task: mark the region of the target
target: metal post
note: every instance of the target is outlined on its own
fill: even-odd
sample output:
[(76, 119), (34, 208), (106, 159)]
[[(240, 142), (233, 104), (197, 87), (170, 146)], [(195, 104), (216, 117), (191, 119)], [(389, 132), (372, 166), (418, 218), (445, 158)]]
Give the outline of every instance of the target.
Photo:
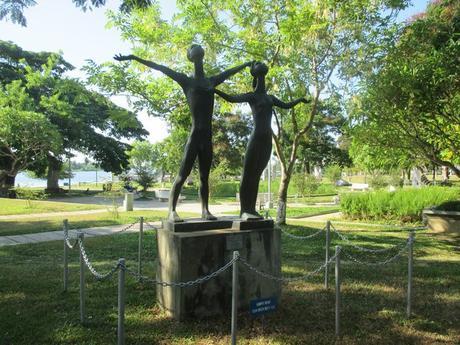
[(335, 275), (335, 289), (336, 295), (335, 318), (335, 333), (338, 338), (340, 335), (340, 319), (341, 299), (341, 294), (340, 289), (341, 285), (341, 281), (340, 258), (340, 254), (341, 248), (340, 246), (336, 246), (336, 252)]
[[(85, 265), (82, 251), (80, 249), (80, 319), (83, 324), (85, 321), (85, 290), (84, 292), (85, 286), (85, 282), (84, 271)], [(79, 245), (84, 242), (84, 233), (78, 233)]]
[(68, 248), (65, 237), (68, 232), (68, 220), (64, 219), (63, 223), (64, 239), (64, 246), (63, 261), (64, 269), (63, 273), (64, 285), (64, 292), (66, 292), (68, 287)]
[(234, 250), (233, 254), (234, 264), (233, 262), (232, 281), (232, 294), (231, 327), (231, 344), (236, 345), (237, 322), (237, 317), (238, 295), (238, 263), (236, 260), (238, 258), (239, 252)]
[(325, 289), (328, 289), (329, 288), (328, 279), (329, 271), (329, 267), (328, 263), (330, 255), (329, 253), (330, 243), (330, 228), (331, 222), (328, 220), (326, 224), (326, 234), (325, 253), (325, 264), (326, 262), (325, 270), (325, 278), (324, 276), (325, 281), (324, 283)]
[(412, 287), (413, 265), (413, 252), (414, 236), (414, 232), (411, 232), (409, 236), (408, 255), (408, 280), (407, 301), (407, 318), (411, 317), (412, 310)]
[(120, 345), (125, 345), (125, 331), (124, 327), (125, 309), (125, 259), (120, 257), (119, 262), (119, 266), (118, 287), (118, 320), (117, 339), (118, 337), (117, 344)]
[(139, 230), (139, 234), (138, 253), (138, 275), (141, 276), (142, 268), (142, 250), (143, 232), (144, 218), (142, 217), (140, 217)]

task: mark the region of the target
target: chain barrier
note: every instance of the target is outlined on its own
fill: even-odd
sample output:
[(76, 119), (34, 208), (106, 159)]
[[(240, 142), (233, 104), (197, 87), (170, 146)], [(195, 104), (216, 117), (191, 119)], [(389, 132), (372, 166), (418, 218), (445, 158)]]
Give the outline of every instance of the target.
[(313, 271), (307, 273), (299, 277), (295, 277), (289, 278), (281, 276), (275, 276), (271, 274), (262, 271), (256, 268), (250, 264), (244, 259), (240, 257), (239, 259), (241, 263), (245, 266), (250, 270), (263, 277), (267, 279), (273, 280), (281, 282), (291, 282), (296, 281), (305, 280), (318, 273), (322, 271), (328, 265), (335, 261), (336, 257), (337, 257), (338, 253), (337, 253), (326, 262), (317, 268)]
[(68, 233), (68, 229), (66, 228), (64, 228), (64, 240), (66, 244), (70, 249), (74, 249), (77, 244), (78, 244), (79, 240), (78, 237), (73, 244), (70, 243), (70, 239)]
[(97, 280), (103, 280), (109, 278), (117, 271), (120, 266), (118, 263), (112, 267), (112, 269), (106, 273), (102, 274), (96, 271), (89, 259), (84, 246), (83, 241), (80, 239), (78, 240), (79, 244), (80, 251), (84, 260), (85, 264), (88, 268), (90, 272), (94, 275)]
[(222, 273), (228, 269), (232, 266), (234, 262), (238, 261), (239, 256), (230, 261), (220, 268), (206, 276), (198, 278), (194, 280), (185, 282), (166, 282), (151, 278), (141, 275), (125, 266), (122, 267), (130, 274), (140, 281), (151, 283), (165, 287), (187, 287), (197, 285), (209, 280), (217, 276)]
[(126, 231), (130, 229), (134, 226), (140, 222), (137, 222), (139, 221), (135, 222), (126, 226), (126, 227), (122, 229), (115, 232), (113, 233), (121, 233)]
[(354, 248), (360, 251), (368, 252), (369, 253), (381, 253), (390, 251), (402, 247), (400, 248), (405, 248), (407, 245), (406, 241), (404, 242), (388, 248), (377, 249), (373, 249), (360, 246), (353, 243), (352, 242), (349, 238), (340, 232), (334, 227), (332, 223), (331, 222), (331, 227), (334, 233), (336, 233), (340, 239), (344, 241), (349, 245)]
[(148, 222), (144, 220), (144, 224), (150, 228), (148, 229), (158, 230), (158, 227), (155, 226)]
[(325, 230), (325, 227), (310, 235), (304, 236), (295, 235), (290, 233), (286, 231), (281, 227), (280, 228), (282, 233), (291, 238), (302, 240), (304, 240), (316, 237), (318, 235), (323, 231)]
[(382, 266), (390, 263), (394, 261), (400, 257), (406, 250), (411, 243), (410, 239), (405, 242), (405, 244), (397, 254), (383, 261), (377, 262), (365, 262), (348, 253), (347, 251), (342, 249), (343, 252), (346, 257), (355, 262), (362, 265), (371, 266)]

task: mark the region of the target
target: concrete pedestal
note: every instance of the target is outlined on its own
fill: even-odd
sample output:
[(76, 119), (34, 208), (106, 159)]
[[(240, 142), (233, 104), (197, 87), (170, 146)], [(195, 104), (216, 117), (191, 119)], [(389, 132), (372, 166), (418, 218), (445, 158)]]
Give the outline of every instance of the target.
[(125, 193), (124, 197), (123, 206), (124, 211), (133, 211), (133, 207), (134, 197), (133, 193)]
[[(272, 221), (261, 221), (259, 225), (254, 222), (230, 222), (227, 229), (175, 232), (165, 229), (158, 230), (158, 258), (157, 279), (169, 282), (182, 282), (191, 281), (209, 274), (217, 270), (232, 259), (233, 251), (238, 250), (241, 256), (253, 266), (264, 272), (274, 275), (279, 277), (281, 270), (280, 230), (274, 228)], [(181, 288), (157, 286), (157, 297), (160, 304), (173, 317), (180, 320), (188, 318), (201, 318), (230, 313), (231, 305), (232, 281), (232, 272), (231, 268), (218, 276), (198, 285)], [(279, 299), (281, 292), (281, 283), (261, 277), (239, 263), (239, 291), (238, 295), (239, 303), (239, 310), (248, 310), (252, 299), (275, 297)], [(246, 223), (253, 223), (255, 229), (251, 229)], [(222, 226), (222, 221), (215, 224)], [(192, 225), (196, 229), (197, 223)], [(205, 228), (210, 228), (208, 223)]]

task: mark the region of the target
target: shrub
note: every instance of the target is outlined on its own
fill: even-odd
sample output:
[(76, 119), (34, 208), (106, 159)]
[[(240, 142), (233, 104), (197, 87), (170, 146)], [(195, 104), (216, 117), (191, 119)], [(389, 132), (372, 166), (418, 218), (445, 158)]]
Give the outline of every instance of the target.
[(326, 177), (331, 181), (329, 182), (334, 183), (341, 178), (342, 174), (342, 168), (338, 165), (330, 165), (325, 169), (324, 176)]
[(390, 192), (382, 190), (373, 192), (359, 193), (350, 193), (341, 195), (341, 210), (346, 217), (365, 220), (387, 220), (405, 222), (420, 221), (423, 209), (432, 206), (441, 204), (445, 202), (459, 200), (460, 198), (460, 189), (444, 187), (432, 186), (432, 187), (400, 189), (395, 192)]
[(389, 184), (386, 177), (380, 174), (375, 174), (370, 178), (369, 183), (369, 184), (372, 188), (377, 189), (383, 188), (387, 186)]

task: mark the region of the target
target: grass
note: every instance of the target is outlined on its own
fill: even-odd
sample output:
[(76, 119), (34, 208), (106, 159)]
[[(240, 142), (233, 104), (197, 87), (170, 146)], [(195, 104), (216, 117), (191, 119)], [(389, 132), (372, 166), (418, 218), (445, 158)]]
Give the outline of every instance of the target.
[[(330, 213), (337, 212), (340, 210), (338, 206), (310, 207), (292, 207), (288, 206), (286, 212), (288, 218), (299, 218)], [(276, 217), (277, 209), (270, 209), (269, 214), (272, 218)], [(235, 215), (239, 214), (239, 211), (229, 211), (223, 213)], [(263, 210), (259, 213), (265, 215), (265, 211)]]
[(28, 200), (14, 199), (0, 198), (0, 215), (14, 215), (21, 214), (44, 213), (57, 212), (74, 211), (91, 210), (104, 208), (103, 206), (92, 204), (82, 204), (58, 202), (48, 201)]
[[(460, 259), (458, 238), (434, 236), (423, 232), (416, 235), (413, 317), (409, 321), (405, 316), (405, 300), (407, 259), (402, 258), (393, 264), (377, 268), (356, 265), (343, 258), (342, 339), (339, 344), (458, 344), (460, 340), (460, 274), (458, 270)], [(83, 344), (116, 344), (116, 332), (117, 278), (99, 283), (87, 272), (87, 323), (84, 327), (79, 323), (78, 300), (78, 252), (72, 250), (70, 260), (70, 291), (62, 293), (62, 241), (48, 243), (5, 247), (0, 247), (0, 344)], [(253, 318), (245, 313), (240, 313), (238, 321), (238, 343), (250, 345), (275, 344), (337, 344), (334, 334), (334, 289), (324, 290), (322, 274), (307, 282), (302, 281), (285, 285), (278, 311), (261, 318)], [(179, 323), (167, 317), (155, 302), (155, 287), (148, 284), (140, 283), (128, 276), (126, 284), (126, 344), (229, 344), (230, 315), (200, 321), (196, 320)], [(90, 238), (85, 241), (88, 253), (97, 270), (106, 271), (120, 257), (126, 257), (128, 266), (136, 268), (137, 234), (121, 234), (102, 238)], [(306, 242), (282, 237), (283, 274), (295, 276), (311, 270), (322, 263), (324, 250), (324, 234)], [(356, 244), (377, 248), (398, 244), (408, 236), (405, 232), (380, 232), (368, 227), (348, 234)], [(154, 277), (156, 252), (155, 235), (147, 231), (144, 242), (145, 274)], [(291, 225), (284, 230), (298, 234), (312, 234), (316, 229)], [(343, 244), (346, 251), (351, 249), (333, 237), (332, 245)]]
[[(109, 212), (98, 213), (94, 214), (76, 215), (61, 217), (44, 217), (22, 218), (7, 220), (0, 220), (0, 236), (17, 235), (62, 230), (62, 222), (64, 218), (69, 220), (69, 229), (76, 229), (107, 226), (114, 225), (129, 224), (135, 222), (142, 216), (148, 221), (152, 221), (159, 220), (167, 216), (167, 211), (160, 211), (144, 210), (146, 211), (119, 212), (117, 218), (113, 213)], [(193, 213), (181, 212), (180, 215), (185, 217), (199, 216)]]

